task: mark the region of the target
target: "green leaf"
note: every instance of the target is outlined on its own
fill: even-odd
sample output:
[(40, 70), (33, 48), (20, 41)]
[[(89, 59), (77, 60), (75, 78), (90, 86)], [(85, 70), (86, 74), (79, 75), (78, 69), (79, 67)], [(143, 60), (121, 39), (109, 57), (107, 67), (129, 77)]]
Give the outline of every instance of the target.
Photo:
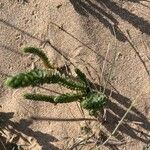
[(48, 58), (45, 53), (41, 50), (37, 48), (33, 47), (27, 47), (22, 50), (26, 53), (31, 53), (38, 56), (43, 62), (45, 67), (47, 68), (54, 69), (54, 66), (49, 62)]
[(54, 84), (60, 84), (67, 88), (71, 89), (72, 90), (85, 90), (85, 85), (82, 84), (82, 83), (71, 80), (67, 77), (66, 76), (61, 74), (56, 70), (45, 70), (35, 69), (33, 70), (25, 73), (21, 73), (15, 76), (11, 77), (6, 80), (5, 84), (10, 87), (15, 88), (25, 87), (32, 86), (42, 85), (46, 83), (49, 84), (53, 83)]
[(56, 103), (54, 100), (55, 96), (50, 96), (39, 94), (26, 93), (25, 95), (24, 93), (24, 98), (27, 99), (33, 100), (36, 101), (43, 101), (52, 103)]
[(8, 78), (5, 82), (6, 85), (12, 88), (17, 88), (30, 86), (34, 86), (45, 83), (45, 79), (49, 78), (48, 77), (48, 71), (41, 70), (35, 69), (29, 72), (23, 73), (19, 73), (18, 75), (11, 77)]
[(86, 75), (82, 72), (80, 72), (82, 71), (77, 68), (75, 70), (75, 71), (77, 75), (82, 82), (87, 85), (87, 80)]
[(83, 94), (74, 94), (66, 93), (68, 94), (63, 94), (55, 97), (54, 100), (56, 103), (68, 103), (79, 100), (80, 99), (83, 97)]
[(83, 94), (72, 94), (68, 93), (66, 94), (62, 94), (58, 96), (51, 96), (39, 94), (26, 93), (28, 94), (24, 94), (24, 98), (36, 101), (43, 101), (57, 104), (58, 103), (68, 103), (79, 100), (80, 99), (83, 97)]
[(80, 103), (82, 107), (88, 110), (89, 110), (90, 115), (92, 115), (96, 113), (98, 111), (104, 107), (107, 101), (107, 98), (105, 94), (101, 93), (89, 93), (89, 95), (82, 101), (80, 102), (82, 103)]

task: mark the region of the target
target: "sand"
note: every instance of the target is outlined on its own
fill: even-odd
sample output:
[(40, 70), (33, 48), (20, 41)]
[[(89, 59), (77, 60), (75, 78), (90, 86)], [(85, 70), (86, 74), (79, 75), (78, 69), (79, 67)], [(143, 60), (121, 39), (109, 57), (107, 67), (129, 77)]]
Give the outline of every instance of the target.
[[(83, 138), (84, 136), (81, 132), (81, 127), (85, 121), (78, 119), (84, 117), (78, 107), (77, 103), (73, 103), (53, 106), (55, 105), (45, 102), (35, 102), (23, 99), (21, 94), (35, 90), (48, 94), (53, 94), (53, 91), (67, 92), (58, 86), (47, 86), (50, 91), (39, 88), (30, 88), (13, 90), (6, 87), (4, 83), (7, 77), (33, 68), (42, 66), (41, 61), (36, 57), (22, 53), (21, 48), (28, 46), (34, 46), (42, 49), (48, 56), (55, 66), (60, 67), (68, 64), (74, 76), (74, 68), (71, 63), (59, 54), (58, 51), (66, 57), (77, 67), (84, 71), (91, 81), (105, 86), (104, 77), (108, 78), (111, 71), (111, 83), (113, 87), (108, 84), (106, 89), (112, 90), (112, 94), (106, 110), (106, 122), (98, 127), (105, 131), (108, 136), (111, 133), (129, 106), (132, 100), (139, 94), (141, 90), (143, 91), (133, 108), (119, 128), (115, 136), (115, 140), (121, 144), (107, 144), (106, 148), (124, 150), (122, 149), (135, 150), (141, 150), (150, 140), (150, 106), (149, 102), (150, 98), (150, 21), (150, 1), (134, 0), (123, 1), (119, 0), (48, 0), (41, 1), (39, 0), (0, 0), (0, 99), (1, 111), (8, 117), (11, 113), (11, 119), (7, 121), (9, 127), (7, 136), (8, 140), (14, 140), (15, 143), (23, 144), (24, 149), (31, 150), (53, 150), (64, 149), (80, 137)], [(82, 148), (88, 150), (92, 145)], [(101, 77), (100, 84), (97, 76)], [(86, 117), (91, 118), (86, 113)], [(98, 128), (95, 132), (99, 132)], [(90, 122), (95, 123), (95, 121)]]

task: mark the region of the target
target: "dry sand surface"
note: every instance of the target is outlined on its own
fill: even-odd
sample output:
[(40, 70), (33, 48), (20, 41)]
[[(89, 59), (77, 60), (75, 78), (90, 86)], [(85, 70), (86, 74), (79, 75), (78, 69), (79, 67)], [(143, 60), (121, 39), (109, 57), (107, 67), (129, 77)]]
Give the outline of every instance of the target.
[[(7, 138), (19, 144), (23, 144), (24, 149), (29, 150), (57, 150), (62, 149), (74, 143), (73, 141), (86, 136), (81, 133), (81, 127), (85, 121), (78, 119), (84, 117), (78, 107), (76, 103), (60, 105), (55, 106), (49, 103), (43, 102), (35, 102), (22, 99), (22, 94), (26, 91), (39, 91), (49, 94), (56, 92), (66, 92), (58, 86), (48, 86), (49, 91), (40, 88), (30, 88), (13, 90), (8, 88), (3, 84), (5, 79), (9, 76), (23, 71), (32, 69), (42, 65), (38, 58), (31, 55), (25, 55), (19, 50), (24, 46), (35, 46), (44, 50), (50, 59), (55, 65), (60, 67), (68, 64), (73, 74), (73, 66), (65, 58), (60, 55), (57, 51), (61, 52), (65, 57), (69, 58), (71, 62), (85, 72), (92, 82), (99, 84), (97, 74), (101, 77), (101, 85), (105, 86), (104, 77), (107, 79), (111, 71), (111, 84), (114, 86), (107, 85), (107, 91), (112, 90), (112, 94), (106, 110), (106, 121), (99, 127), (108, 135), (111, 133), (127, 109), (130, 105), (132, 100), (142, 91), (136, 103), (125, 119), (123, 123), (116, 132), (114, 140), (109, 143), (102, 149), (121, 150), (142, 150), (143, 146), (150, 142), (150, 49), (150, 0), (0, 0), (0, 96), (1, 112), (5, 113), (5, 118), (12, 118), (8, 121), (10, 130), (7, 133)], [(93, 144), (87, 145), (83, 149), (88, 150)], [(51, 41), (51, 46), (48, 42), (44, 45), (45, 41)], [(93, 125), (96, 121), (91, 121)], [(97, 128), (95, 132), (100, 132)], [(88, 119), (92, 117), (87, 115)]]

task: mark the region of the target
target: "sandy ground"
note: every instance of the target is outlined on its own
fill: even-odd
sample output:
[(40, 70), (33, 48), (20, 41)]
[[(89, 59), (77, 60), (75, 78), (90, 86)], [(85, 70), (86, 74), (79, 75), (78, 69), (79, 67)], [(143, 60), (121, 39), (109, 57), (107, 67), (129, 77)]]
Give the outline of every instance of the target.
[[(26, 46), (35, 46), (43, 49), (48, 55), (51, 60), (55, 65), (60, 67), (66, 64), (70, 66), (73, 73), (73, 66), (66, 60), (57, 51), (61, 52), (65, 56), (72, 62), (86, 73), (92, 82), (99, 84), (97, 75), (102, 76), (100, 84), (106, 86), (103, 77), (108, 78), (111, 71), (111, 83), (113, 86), (107, 86), (107, 90), (113, 90), (106, 112), (106, 122), (100, 127), (109, 135), (113, 130), (122, 116), (130, 105), (131, 101), (139, 94), (140, 94), (137, 102), (118, 130), (115, 136), (115, 140), (122, 143), (113, 145), (109, 144), (104, 148), (115, 149), (141, 150), (143, 146), (150, 142), (150, 106), (149, 102), (150, 98), (150, 7), (150, 0), (127, 0), (123, 1), (115, 0), (28, 0), (0, 0), (0, 96), (1, 112), (5, 112), (6, 118), (13, 118), (8, 122), (11, 128), (8, 137), (13, 139), (15, 137), (16, 142), (25, 144), (24, 148), (28, 150), (53, 150), (64, 149), (68, 142), (81, 136), (81, 127), (84, 122), (78, 119), (83, 117), (76, 103), (55, 106), (45, 102), (35, 102), (24, 100), (21, 94), (27, 91), (33, 91), (34, 89), (30, 88), (15, 90), (11, 90), (4, 86), (4, 81), (8, 76), (34, 68), (36, 66), (41, 66), (39, 59), (29, 55), (23, 55), (20, 49)], [(64, 91), (60, 87), (54, 86), (49, 86), (50, 91), (39, 89), (35, 89), (47, 93), (53, 93), (53, 91)], [(105, 62), (104, 72), (102, 74), (102, 67)], [(51, 41), (52, 47), (48, 42), (44, 44), (45, 41)], [(89, 146), (83, 149), (89, 149)]]

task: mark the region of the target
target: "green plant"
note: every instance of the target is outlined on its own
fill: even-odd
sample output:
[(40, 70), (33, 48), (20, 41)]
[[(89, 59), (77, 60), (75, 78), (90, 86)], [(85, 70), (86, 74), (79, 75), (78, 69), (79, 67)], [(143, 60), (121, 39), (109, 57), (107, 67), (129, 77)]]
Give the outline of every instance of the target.
[(51, 95), (51, 96), (39, 94), (35, 94), (29, 93), (24, 94), (24, 98), (37, 101), (45, 101), (50, 102), (55, 104), (60, 103), (67, 103), (75, 101), (79, 101), (81, 106), (89, 111), (90, 115), (92, 115), (96, 116), (96, 115), (100, 109), (103, 109), (103, 106), (106, 104), (107, 98), (105, 94), (94, 90), (90, 88), (89, 89), (88, 81), (86, 76), (80, 69), (76, 68), (75, 67), (75, 71), (77, 75), (78, 80), (77, 81), (63, 74), (49, 62), (48, 58), (45, 54), (44, 52), (37, 48), (31, 47), (27, 47), (22, 50), (26, 53), (31, 53), (38, 56), (43, 62), (43, 63), (45, 67), (44, 69), (35, 69), (28, 72), (22, 73), (20, 73), (12, 77), (10, 77), (5, 81), (6, 85), (12, 88), (18, 88), (32, 86), (36, 86), (46, 84), (58, 84), (75, 91), (75, 93), (71, 93), (61, 94), (57, 96)]

